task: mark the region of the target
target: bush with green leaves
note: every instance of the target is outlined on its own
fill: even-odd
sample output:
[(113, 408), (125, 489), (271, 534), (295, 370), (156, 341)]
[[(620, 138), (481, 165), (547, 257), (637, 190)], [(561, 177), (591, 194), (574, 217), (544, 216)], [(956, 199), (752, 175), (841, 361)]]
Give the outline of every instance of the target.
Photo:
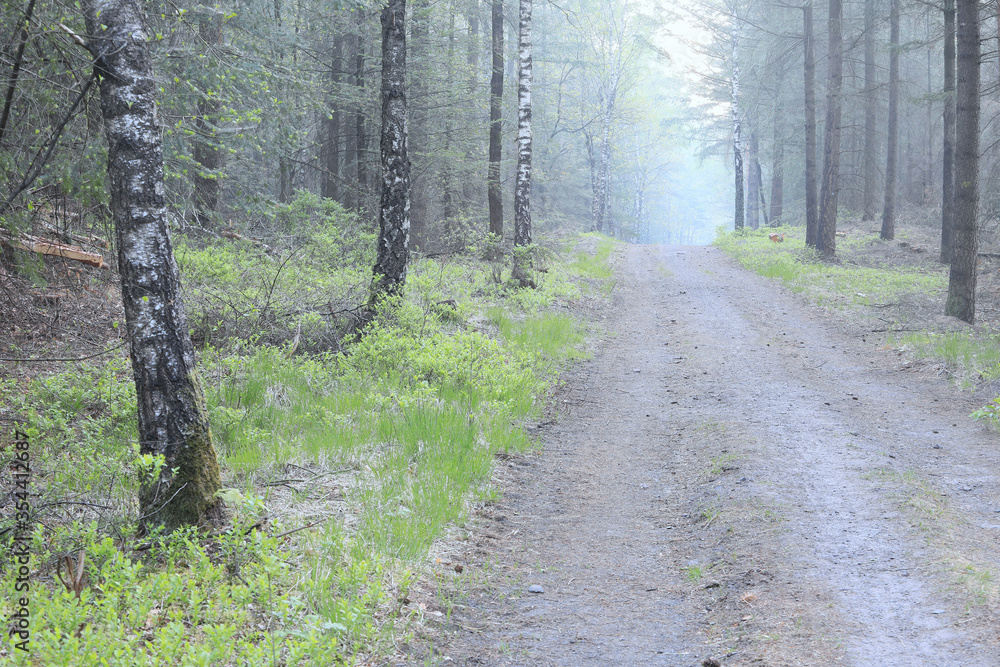
[(234, 337), (256, 342), (281, 343), (299, 334), (303, 349), (335, 349), (344, 329), (344, 314), (364, 302), (374, 261), (375, 233), (365, 228), (359, 215), (345, 210), (338, 204), (304, 191), (289, 205), (275, 205), (270, 216), (268, 245), (252, 239), (198, 239), (182, 236), (177, 240), (175, 252), (182, 276), (189, 323), (195, 340), (202, 344), (220, 344)]
[[(79, 592), (53, 578), (34, 577), (30, 591), (31, 634), (29, 654), (14, 648), (15, 638), (2, 637), (0, 655), (6, 664), (95, 666), (108, 665), (289, 665), (348, 664), (353, 656), (383, 653), (392, 644), (398, 620), (406, 621), (399, 603), (412, 579), (405, 572), (394, 589), (380, 561), (353, 555), (350, 541), (334, 526), (311, 534), (306, 549), (292, 548), (282, 540), (237, 522), (229, 531), (209, 537), (194, 529), (178, 530), (168, 536), (155, 535), (127, 550), (92, 524), (70, 523), (49, 533), (38, 527), (32, 543), (32, 560), (45, 573), (52, 562), (83, 563)], [(1, 583), (6, 601), (14, 600), (14, 575), (5, 567)], [(59, 577), (75, 580), (76, 568), (62, 567)]]

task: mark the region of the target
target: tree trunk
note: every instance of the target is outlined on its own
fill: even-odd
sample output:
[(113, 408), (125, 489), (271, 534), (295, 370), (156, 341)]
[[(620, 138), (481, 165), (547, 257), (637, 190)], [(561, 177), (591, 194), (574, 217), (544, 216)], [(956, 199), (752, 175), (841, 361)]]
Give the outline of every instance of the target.
[(291, 202), (293, 193), (294, 168), (289, 157), (284, 154), (280, 154), (278, 161), (278, 169), (279, 173), (278, 184), (278, 202), (287, 204)]
[(532, 47), (531, 38), (532, 0), (520, 0), (519, 35), (518, 106), (518, 163), (514, 197), (514, 212), (515, 218), (514, 239), (515, 246), (529, 245), (531, 241), (531, 208), (530, 204), (532, 159), (532, 138), (531, 125)]
[[(472, 102), (479, 88), (478, 74), (480, 57), (480, 4), (479, 0), (470, 0), (467, 10), (468, 38), (466, 61), (468, 74), (467, 89), (469, 104), (468, 123), (470, 127), (478, 124), (479, 111)], [(463, 175), (463, 207), (464, 213), (470, 211), (477, 200), (477, 182)], [(469, 142), (465, 155), (466, 163), (470, 165), (475, 164), (477, 159), (477, 142)]]
[(759, 164), (757, 157), (757, 143), (752, 122), (747, 145), (748, 190), (746, 194), (747, 224), (753, 231), (760, 228), (760, 186), (761, 176), (758, 168)]
[(756, 175), (756, 188), (760, 206), (760, 216), (763, 220), (765, 226), (769, 225), (769, 216), (767, 204), (764, 191), (763, 180), (763, 172), (761, 164), (759, 160), (759, 149), (756, 137), (752, 135), (752, 139), (754, 156), (754, 168)]
[(599, 231), (598, 224), (602, 217), (601, 208), (601, 187), (599, 177), (599, 161), (598, 148), (595, 144), (594, 136), (588, 131), (586, 135), (592, 199), (591, 202), (591, 232)]
[(955, 30), (955, 0), (944, 0), (944, 102), (943, 125), (943, 159), (941, 247), (940, 262), (947, 264), (951, 262), (951, 250), (954, 215), (954, 172), (956, 120), (955, 115), (955, 63), (956, 59)]
[(975, 0), (957, 0), (957, 71), (956, 104), (955, 195), (955, 212), (952, 245), (952, 257), (945, 313), (972, 324), (975, 317), (975, 294), (977, 278), (979, 185), (980, 76), (980, 39), (979, 2)]
[(589, 169), (591, 191), (592, 195), (591, 210), (592, 220), (591, 227), (591, 231), (597, 231), (596, 224), (598, 216), (597, 208), (599, 201), (599, 192), (597, 172), (597, 159), (595, 154), (595, 150), (593, 134), (588, 130), (584, 130), (585, 143), (587, 152), (587, 161)]
[(836, 244), (837, 204), (839, 189), (839, 172), (840, 150), (842, 70), (843, 61), (842, 44), (842, 0), (829, 0), (829, 15), (828, 32), (829, 36), (827, 109), (824, 142), (824, 164), (819, 213), (818, 248), (827, 259), (835, 256)]
[[(360, 194), (357, 185), (357, 172), (351, 173), (358, 163), (358, 137), (355, 123), (351, 121), (356, 118), (353, 113), (345, 111), (343, 115), (343, 122), (345, 138), (344, 158), (342, 170), (344, 183), (342, 199), (345, 207), (349, 209), (355, 209), (359, 206)], [(347, 55), (344, 59), (345, 72), (353, 71), (358, 51), (363, 48), (362, 38), (359, 34), (347, 37), (349, 47)], [(352, 76), (345, 76), (345, 83), (356, 88), (357, 83)]]
[(357, 149), (356, 158), (357, 187), (358, 191), (358, 208), (364, 207), (368, 196), (368, 171), (367, 164), (368, 142), (365, 111), (366, 92), (367, 88), (365, 76), (366, 44), (364, 37), (366, 21), (366, 11), (357, 8), (358, 20), (358, 40), (354, 66), (355, 70), (354, 76), (358, 100), (355, 112), (355, 129)]
[(170, 529), (207, 519), (220, 520), (221, 506), (214, 493), (222, 486), (204, 399), (195, 369), (195, 357), (183, 308), (179, 276), (168, 232), (164, 184), (161, 130), (156, 116), (155, 81), (139, 4), (122, 0), (90, 0), (83, 4), (95, 73), (100, 76), (101, 104), (107, 141), (110, 204), (116, 232), (124, 306), (137, 395), (140, 453), (164, 456), (164, 464), (155, 478), (144, 482), (140, 490), (140, 521), (145, 528), (160, 526)]
[(3, 109), (0, 113), (0, 147), (2, 147), (3, 139), (6, 130), (22, 64), (25, 47), (29, 36), (28, 29), (35, 5), (35, 0), (30, 0), (24, 12), (18, 39), (18, 46), (14, 56), (9, 82), (5, 96)]
[(897, 184), (898, 136), (899, 60), (899, 0), (890, 0), (890, 53), (887, 145), (887, 157), (884, 208), (882, 218), (881, 237), (884, 241), (894, 239), (895, 205)]
[(735, 194), (734, 227), (737, 231), (744, 228), (744, 174), (741, 138), (741, 124), (739, 106), (740, 84), (740, 72), (738, 56), (738, 47), (739, 31), (737, 25), (738, 19), (734, 19), (734, 23), (731, 34), (732, 62), (733, 69), (732, 80), (732, 100), (731, 107), (733, 122), (733, 146), (735, 181)]
[[(277, 139), (278, 167), (278, 202), (285, 204), (290, 203), (293, 197), (296, 173), (296, 167), (291, 157), (292, 150), (291, 139), (288, 132), (278, 130)], [(275, 24), (276, 28), (280, 31), (282, 24), (282, 0), (274, 0), (273, 5)], [(272, 54), (280, 63), (285, 61), (285, 50), (279, 45)], [(287, 97), (287, 87), (283, 82), (278, 86), (283, 99)], [(297, 51), (293, 46), (292, 53), (292, 62), (294, 67), (297, 57)]]
[(405, 283), (408, 259), (410, 222), (409, 217), (410, 196), (409, 165), (407, 145), (406, 50), (405, 25), (405, 0), (388, 0), (381, 13), (382, 38), (382, 83), (381, 88), (382, 110), (381, 143), (382, 180), (377, 255), (370, 304), (374, 305), (380, 296), (400, 294)]
[(817, 141), (815, 87), (815, 56), (812, 6), (811, 0), (807, 0), (803, 6), (804, 36), (804, 97), (805, 119), (805, 202), (806, 224), (806, 244), (811, 247), (818, 247), (818, 208), (817, 185)]
[[(218, 208), (220, 189), (220, 171), (225, 165), (225, 152), (220, 147), (216, 132), (220, 108), (219, 98), (212, 94), (208, 85), (197, 102), (193, 157), (198, 166), (193, 173), (195, 217), (198, 225), (207, 226)], [(206, 50), (212, 45), (217, 46), (222, 42), (222, 14), (212, 9), (202, 8), (204, 13), (199, 22), (199, 36)]]
[(429, 34), (431, 5), (429, 0), (413, 0), (411, 39), (411, 67), (414, 73), (409, 98), (410, 119), (409, 130), (409, 155), (416, 168), (411, 168), (411, 201), (410, 220), (411, 224), (410, 243), (413, 248), (424, 247), (427, 241), (429, 189), (427, 182), (430, 172), (425, 165), (429, 149), (428, 115), (429, 91), (424, 73), (430, 71), (430, 57)]
[(770, 226), (780, 226), (783, 213), (783, 164), (784, 148), (782, 131), (783, 123), (783, 109), (780, 101), (776, 106), (774, 125), (773, 152), (774, 150), (772, 172), (771, 189)]
[(614, 94), (608, 91), (602, 100), (601, 137), (601, 143), (599, 157), (597, 164), (596, 184), (592, 209), (593, 220), (592, 224), (594, 231), (603, 232), (607, 216), (608, 197), (610, 188), (610, 171), (611, 151), (610, 138), (611, 124), (614, 102)]
[(620, 238), (620, 225), (616, 226), (611, 203), (612, 205), (610, 194), (613, 188), (614, 173), (608, 169), (604, 187), (604, 217), (607, 227), (607, 234), (613, 237)]
[(492, 0), (492, 68), (490, 110), (490, 130), (488, 186), (489, 222), (489, 232), (502, 239), (503, 235), (503, 219), (502, 198), (500, 186), (500, 178), (502, 151), (502, 119), (501, 119), (504, 72), (503, 19), (503, 0)]
[(925, 172), (926, 176), (922, 202), (924, 206), (931, 206), (934, 196), (934, 118), (933, 111), (934, 103), (933, 64), (933, 52), (935, 48), (931, 34), (930, 12), (925, 15), (926, 22), (927, 60), (927, 124), (927, 156)]
[(865, 91), (864, 95), (865, 115), (863, 158), (863, 221), (874, 221), (877, 211), (878, 152), (877, 141), (877, 90), (875, 56), (876, 47), (875, 0), (865, 0), (865, 10), (864, 63)]
[[(998, 53), (1000, 53), (1000, 0), (993, 3), (997, 6), (994, 12), (994, 16), (996, 25), (996, 35), (997, 39)], [(1000, 58), (998, 58), (998, 75), (1000, 75)]]
[[(444, 160), (440, 174), (440, 183), (442, 198), (445, 237), (451, 243), (453, 232), (453, 226), (456, 215), (457, 195), (454, 189), (454, 174), (451, 155), (453, 140), (453, 116), (448, 112), (445, 121), (444, 144)], [(449, 7), (449, 18), (446, 87), (449, 91), (454, 89), (455, 51), (455, 14), (454, 7)]]
[(341, 139), (341, 114), (339, 110), (339, 93), (343, 57), (342, 39), (341, 35), (335, 35), (332, 42), (330, 68), (330, 81), (331, 87), (323, 122), (324, 133), (321, 164), (322, 170), (321, 193), (323, 197), (339, 201), (341, 177), (340, 171), (341, 155), (340, 145)]

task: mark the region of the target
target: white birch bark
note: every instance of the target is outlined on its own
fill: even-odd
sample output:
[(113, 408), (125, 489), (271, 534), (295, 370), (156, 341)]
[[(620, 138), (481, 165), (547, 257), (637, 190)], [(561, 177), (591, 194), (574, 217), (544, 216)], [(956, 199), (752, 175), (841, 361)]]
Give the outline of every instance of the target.
[(532, 155), (531, 107), (532, 61), (531, 27), (532, 13), (532, 0), (520, 0), (519, 41), (518, 98), (518, 162), (515, 186), (514, 205), (515, 222), (514, 245), (529, 245), (531, 241), (531, 210), (530, 206)]
[(735, 229), (742, 229), (744, 225), (744, 179), (743, 156), (741, 140), (741, 124), (739, 108), (740, 80), (740, 69), (738, 57), (738, 48), (739, 36), (738, 19), (734, 17), (734, 22), (731, 33), (732, 47), (732, 64), (733, 68), (732, 83), (733, 152), (734, 156), (735, 178), (735, 200), (734, 223)]
[(389, 0), (381, 13), (382, 39), (382, 83), (381, 88), (382, 108), (381, 145), (382, 179), (377, 258), (374, 268), (374, 282), (371, 296), (372, 304), (383, 295), (400, 293), (405, 283), (408, 259), (410, 192), (410, 181), (407, 139), (407, 102), (405, 84), (406, 69), (405, 0)]
[(222, 486), (204, 400), (195, 372), (195, 359), (180, 294), (180, 281), (169, 238), (163, 176), (163, 151), (155, 97), (156, 86), (139, 4), (126, 0), (87, 0), (83, 6), (95, 72), (100, 81), (101, 105), (107, 142), (110, 203), (117, 239), (123, 299), (138, 401), (140, 453), (164, 456), (165, 464), (157, 477), (143, 484), (140, 494), (141, 523), (145, 526), (163, 526), (169, 529), (220, 517), (220, 504), (213, 494)]

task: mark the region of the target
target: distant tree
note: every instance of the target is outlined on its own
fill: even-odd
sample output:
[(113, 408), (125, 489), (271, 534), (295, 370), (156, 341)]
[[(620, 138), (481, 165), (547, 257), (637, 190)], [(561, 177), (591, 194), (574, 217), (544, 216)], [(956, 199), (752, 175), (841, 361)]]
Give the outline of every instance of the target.
[(379, 219), (379, 234), (371, 300), (372, 304), (381, 296), (400, 294), (405, 283), (408, 259), (410, 189), (407, 132), (405, 0), (388, 0), (381, 13), (382, 37), (382, 81), (381, 88), (382, 110), (381, 141), (382, 180)]
[(824, 162), (819, 211), (818, 248), (827, 259), (835, 256), (836, 242), (837, 210), (840, 174), (840, 154), (842, 99), (843, 61), (842, 17), (843, 11), (842, 0), (829, 0), (828, 29), (828, 77), (826, 121), (824, 131)]
[(876, 48), (876, 0), (865, 0), (864, 11), (864, 124), (862, 220), (867, 221), (874, 220), (877, 212), (877, 199), (876, 192), (878, 165), (877, 136), (877, 89), (875, 56)]
[(733, 17), (733, 23), (731, 35), (732, 65), (732, 97), (731, 108), (733, 123), (733, 131), (732, 135), (735, 178), (735, 194), (734, 227), (738, 230), (744, 227), (745, 219), (744, 204), (745, 200), (744, 187), (744, 176), (743, 149), (741, 141), (741, 122), (739, 102), (740, 98), (739, 21), (738, 17)]
[[(451, 154), (453, 146), (455, 130), (452, 116), (448, 115), (445, 121), (444, 142), (443, 151), (445, 155), (444, 163), (440, 170), (439, 179), (446, 236), (450, 240), (454, 231), (453, 227), (457, 211), (458, 195), (455, 189), (455, 176)], [(451, 91), (454, 86), (456, 64), (455, 60), (456, 42), (456, 12), (450, 10), (449, 15), (448, 41), (446, 75), (446, 88)]]
[[(218, 128), (221, 103), (211, 86), (203, 82), (196, 105), (193, 157), (198, 166), (192, 172), (195, 218), (199, 225), (207, 225), (219, 207), (221, 171), (225, 165), (226, 151), (220, 142)], [(198, 34), (202, 55), (221, 45), (223, 17), (221, 12), (213, 8), (198, 7)], [(209, 73), (204, 79), (215, 78)]]
[[(467, 71), (466, 92), (467, 99), (470, 100), (467, 111), (463, 120), (471, 127), (478, 125), (477, 120), (481, 115), (476, 105), (470, 102), (476, 99), (479, 88), (480, 44), (480, 0), (467, 0), (466, 14), (467, 30), (467, 36), (466, 67)], [(475, 208), (474, 202), (481, 199), (479, 184), (481, 175), (477, 179), (465, 178), (462, 186), (463, 213), (467, 214)], [(467, 166), (476, 164), (478, 142), (466, 142), (465, 161)], [(492, 94), (490, 108), (492, 114)]]
[(773, 128), (774, 133), (772, 150), (773, 154), (772, 162), (771, 189), (770, 226), (780, 226), (783, 213), (784, 183), (784, 139), (783, 135), (784, 121), (783, 116), (784, 112), (781, 102), (780, 96), (776, 94), (775, 113)]
[(514, 202), (515, 225), (514, 234), (514, 244), (523, 246), (531, 244), (531, 200), (532, 142), (531, 120), (532, 104), (531, 97), (532, 75), (531, 23), (532, 17), (532, 0), (520, 0), (519, 35), (518, 106), (518, 160)]
[(489, 231), (501, 239), (503, 235), (503, 213), (500, 177), (502, 153), (502, 104), (504, 71), (503, 20), (503, 0), (492, 0), (491, 8), (492, 14), (492, 72), (490, 92), (489, 164), (488, 177)]
[(369, 193), (369, 185), (367, 161), (368, 145), (368, 137), (366, 113), (367, 84), (365, 76), (366, 58), (368, 48), (364, 38), (364, 31), (367, 19), (367, 12), (362, 9), (356, 10), (357, 20), (356, 50), (354, 68), (354, 82), (356, 89), (356, 99), (354, 116), (356, 143), (356, 162), (355, 166), (357, 185), (357, 204), (359, 209), (367, 208), (365, 202)]
[(763, 198), (761, 183), (762, 179), (761, 168), (758, 156), (759, 147), (755, 132), (751, 129), (747, 146), (748, 187), (747, 198), (747, 222), (750, 229), (757, 230), (760, 226), (760, 215)]
[(974, 322), (977, 275), (978, 245), (979, 175), (980, 87), (980, 69), (981, 59), (979, 1), (975, 0), (957, 0), (957, 66), (956, 111), (955, 190), (955, 204), (951, 262), (948, 294), (945, 309), (946, 314), (970, 323)]
[(952, 254), (952, 232), (954, 224), (955, 187), (954, 172), (956, 124), (955, 111), (955, 68), (956, 64), (955, 23), (955, 0), (944, 0), (944, 81), (943, 146), (941, 248), (940, 261), (946, 264), (950, 263)]
[(343, 36), (335, 31), (330, 37), (328, 57), (328, 93), (322, 111), (320, 157), (320, 192), (323, 197), (341, 201), (341, 188), (342, 178), (341, 169), (342, 159), (341, 143), (343, 138), (341, 105), (339, 95), (344, 66), (343, 51)]
[(811, 0), (806, 0), (803, 5), (804, 49), (804, 99), (805, 121), (805, 176), (806, 244), (814, 248), (819, 246), (818, 233), (819, 227), (817, 185), (817, 144), (815, 82), (815, 53), (812, 4)]
[(17, 34), (17, 46), (13, 58), (2, 110), (0, 110), (0, 148), (2, 148), (4, 135), (6, 131), (15, 94), (20, 71), (23, 63), (24, 53), (29, 37), (28, 27), (32, 19), (36, 0), (29, 0), (23, 14)]
[(895, 221), (895, 207), (897, 180), (896, 176), (898, 153), (898, 125), (900, 38), (899, 0), (890, 0), (890, 53), (887, 143), (887, 157), (885, 177), (885, 194), (880, 237), (884, 240), (894, 239)]
[(431, 126), (428, 111), (431, 102), (429, 82), (432, 72), (430, 39), (431, 19), (431, 0), (414, 0), (412, 4), (410, 39), (409, 45), (410, 88), (407, 95), (409, 116), (408, 133), (408, 156), (414, 166), (410, 172), (410, 221), (411, 225), (410, 242), (411, 247), (425, 248), (428, 240), (429, 185), (426, 178), (431, 174), (426, 164), (430, 161), (430, 135)]
[(144, 484), (140, 492), (141, 521), (146, 527), (161, 526), (169, 529), (206, 519), (221, 519), (220, 503), (214, 495), (220, 487), (220, 477), (203, 395), (195, 371), (195, 358), (182, 302), (179, 277), (168, 233), (161, 132), (157, 117), (156, 85), (140, 4), (127, 0), (85, 0), (84, 11), (89, 39), (87, 46), (94, 59), (94, 74), (99, 77), (103, 118), (108, 147), (108, 175), (111, 210), (116, 233), (123, 297), (138, 403), (140, 453), (164, 456), (164, 464), (154, 479)]

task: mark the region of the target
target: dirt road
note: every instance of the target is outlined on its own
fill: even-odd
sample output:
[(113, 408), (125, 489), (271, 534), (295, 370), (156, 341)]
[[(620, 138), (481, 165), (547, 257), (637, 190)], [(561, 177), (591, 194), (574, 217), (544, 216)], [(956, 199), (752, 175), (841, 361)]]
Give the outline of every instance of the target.
[(544, 453), (506, 461), (506, 498), (482, 514), (468, 540), (452, 543), (450, 560), (465, 563), (463, 582), (450, 596), (450, 629), (438, 657), (458, 664), (513, 665), (776, 665), (1000, 665), (1000, 628), (995, 573), (1000, 575), (1000, 438), (967, 418), (983, 401), (950, 385), (934, 367), (911, 363), (771, 282), (745, 272), (715, 248), (631, 246), (617, 259), (618, 281), (603, 322), (608, 332), (593, 359), (571, 372), (556, 398), (560, 414), (540, 430)]

